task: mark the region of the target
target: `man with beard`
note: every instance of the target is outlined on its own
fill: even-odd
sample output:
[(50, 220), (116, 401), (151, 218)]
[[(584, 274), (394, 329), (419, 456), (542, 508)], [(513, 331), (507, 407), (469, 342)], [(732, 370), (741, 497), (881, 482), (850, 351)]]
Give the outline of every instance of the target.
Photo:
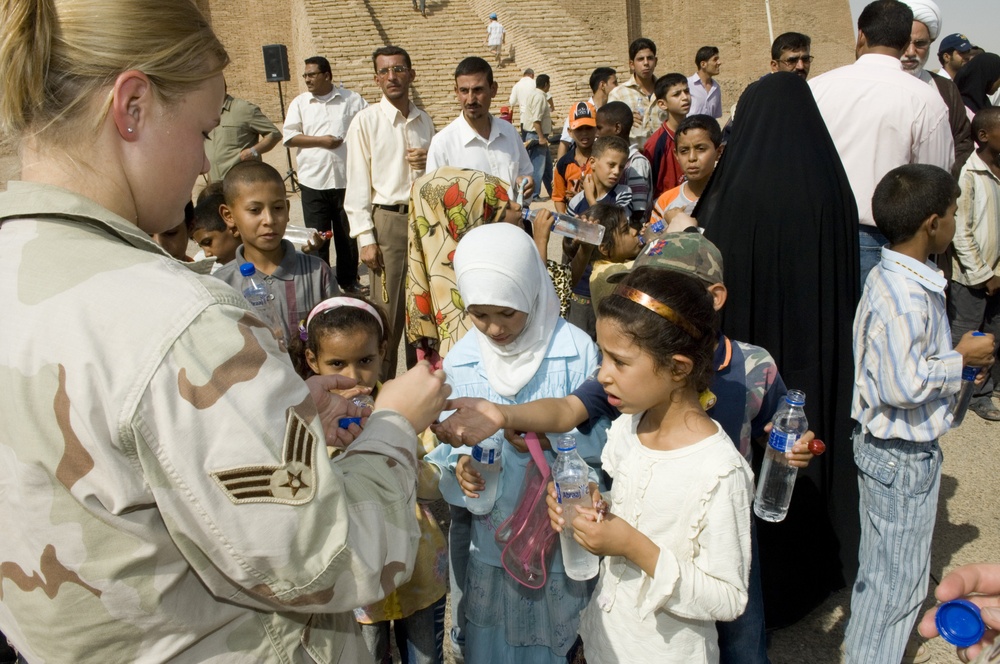
[(961, 68), (972, 59), (974, 47), (966, 36), (960, 33), (953, 33), (942, 39), (939, 45), (938, 58), (941, 68), (938, 73), (941, 76), (952, 80)]
[(813, 58), (810, 53), (811, 45), (811, 38), (807, 35), (795, 32), (787, 32), (778, 36), (772, 43), (770, 69), (772, 73), (782, 71), (793, 73), (807, 80)]
[(934, 0), (903, 0), (913, 11), (914, 18), (910, 42), (901, 59), (903, 71), (916, 77), (938, 91), (948, 108), (951, 131), (955, 145), (955, 163), (950, 171), (957, 177), (967, 159), (974, 149), (970, 124), (960, 92), (952, 81), (942, 76), (932, 73), (925, 69), (931, 43), (937, 38), (941, 24), (941, 12)]
[(513, 198), (521, 180), (527, 181), (525, 201), (534, 193), (533, 167), (518, 131), (508, 122), (492, 116), (489, 111), (491, 103), (497, 92), (497, 87), (490, 64), (480, 57), (468, 57), (461, 61), (455, 71), (455, 91), (462, 110), (462, 114), (432, 138), (427, 157), (427, 170), (431, 171), (446, 166), (477, 170), (493, 175), (510, 184), (512, 188), (508, 193)]
[[(382, 366), (382, 382), (396, 376), (398, 347), (404, 326), (405, 310), (404, 291), (407, 262), (407, 225), (410, 185), (423, 172), (434, 129), (432, 119), (409, 99), (409, 90), (415, 75), (407, 51), (395, 46), (383, 46), (373, 53), (375, 81), (383, 93), (380, 102), (359, 112), (347, 132), (347, 165), (349, 186), (345, 198), (344, 207), (350, 223), (350, 232), (360, 246), (360, 258), (371, 271), (373, 283), (384, 276), (384, 287), (371, 288), (371, 300), (384, 307), (388, 315), (389, 325), (387, 356)], [(408, 369), (416, 363), (415, 349), (406, 344), (406, 362)]]

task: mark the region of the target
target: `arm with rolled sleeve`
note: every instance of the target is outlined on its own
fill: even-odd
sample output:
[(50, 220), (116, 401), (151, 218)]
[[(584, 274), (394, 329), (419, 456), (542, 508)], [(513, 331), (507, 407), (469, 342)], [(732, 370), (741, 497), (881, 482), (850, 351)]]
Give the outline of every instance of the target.
[(660, 609), (683, 619), (730, 621), (740, 616), (745, 609), (750, 562), (750, 510), (752, 487), (742, 467), (734, 464), (703, 499), (708, 504), (698, 523), (692, 526), (695, 530), (694, 559), (687, 563), (669, 550), (661, 547), (653, 577), (644, 574), (639, 592), (639, 617), (644, 620)]
[(303, 122), (301, 104), (297, 96), (289, 105), (282, 130), (282, 141), (287, 147), (290, 141), (297, 136), (303, 135)]
[(870, 334), (868, 338), (869, 351), (866, 355), (866, 371), (874, 376), (880, 400), (888, 406), (903, 409), (919, 407), (930, 401), (951, 396), (959, 390), (963, 361), (961, 354), (953, 350), (948, 350), (938, 355), (924, 356), (930, 346), (930, 341), (927, 337), (928, 323), (926, 312), (913, 311), (898, 315), (886, 321), (884, 329), (879, 333)]
[(357, 238), (360, 247), (376, 243), (373, 231), (374, 225), (371, 210), (372, 203), (370, 129), (367, 125), (365, 117), (355, 117), (346, 134), (347, 154), (347, 170), (348, 186), (345, 193), (344, 210), (348, 217), (351, 236)]
[[(400, 414), (386, 410), (373, 413), (361, 435), (335, 463), (328, 462), (323, 432), (310, 393), (274, 340), (248, 312), (232, 304), (211, 304), (181, 332), (153, 372), (128, 424), (135, 438), (136, 456), (172, 540), (212, 595), (237, 604), (271, 610), (303, 612), (342, 612), (375, 601), (410, 577), (419, 533), (413, 516), (417, 465), (415, 431)], [(200, 340), (214, 339), (210, 350)]]

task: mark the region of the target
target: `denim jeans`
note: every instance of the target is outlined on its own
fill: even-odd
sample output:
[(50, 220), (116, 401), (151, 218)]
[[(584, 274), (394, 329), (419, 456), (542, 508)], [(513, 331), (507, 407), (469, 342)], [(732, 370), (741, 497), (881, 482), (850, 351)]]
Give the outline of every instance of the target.
[(453, 652), (459, 651), (464, 655), (465, 636), (464, 631), (466, 623), (464, 592), (467, 568), (470, 555), (471, 537), (471, 513), (463, 507), (450, 505), (449, 550), (449, 568), (452, 620), (450, 635)]
[(860, 282), (862, 292), (869, 273), (881, 260), (881, 248), (888, 243), (888, 239), (873, 226), (861, 225), (859, 231)]
[(719, 664), (770, 664), (767, 653), (763, 598), (755, 517), (751, 513), (751, 563), (748, 586), (748, 599), (744, 613), (734, 621), (716, 622), (720, 655)]
[[(443, 595), (437, 602), (400, 620), (393, 621), (397, 647), (405, 664), (443, 664), (443, 640), (444, 616), (447, 598)], [(377, 664), (391, 661), (390, 648), (390, 620), (369, 625), (365, 624), (361, 626), (362, 634), (369, 651)]]
[(855, 432), (854, 446), (860, 493), (861, 540), (859, 550), (859, 569), (851, 597), (851, 612), (845, 635), (845, 663), (850, 664), (867, 664), (900, 661), (927, 591), (930, 563), (930, 549), (936, 516), (941, 473), (942, 457), (937, 440), (920, 443), (898, 439), (883, 440), (861, 431), (859, 426)]
[[(552, 190), (552, 176), (553, 168), (550, 147), (546, 145), (539, 144), (532, 147), (528, 152), (530, 158), (533, 166), (533, 175), (535, 183), (535, 196), (541, 196), (541, 188), (543, 184), (550, 197)], [(537, 140), (539, 138), (537, 133), (533, 131), (527, 131), (525, 134), (525, 141)]]

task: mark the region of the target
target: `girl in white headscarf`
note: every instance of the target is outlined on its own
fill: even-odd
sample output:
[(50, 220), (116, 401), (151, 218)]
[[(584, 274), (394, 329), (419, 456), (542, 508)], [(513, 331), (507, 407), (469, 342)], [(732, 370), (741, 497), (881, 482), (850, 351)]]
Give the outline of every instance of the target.
[[(481, 397), (500, 404), (522, 403), (548, 397), (565, 397), (598, 368), (597, 349), (587, 334), (559, 317), (558, 299), (546, 269), (530, 237), (515, 225), (492, 224), (472, 230), (460, 240), (454, 259), (459, 297), (475, 329), (458, 341), (446, 357), (444, 364), (453, 397)], [(504, 571), (494, 537), (497, 528), (516, 509), (530, 456), (519, 437), (516, 446), (504, 439), (501, 444), (502, 467), (496, 503), (488, 515), (471, 516), (471, 539), (462, 522), (469, 523), (465, 493), (455, 474), (467, 477), (470, 449), (440, 446), (426, 458), (442, 468), (441, 492), (452, 506), (451, 563), (455, 585), (452, 586), (453, 622), (452, 645), (464, 648), (466, 662), (566, 663), (566, 655), (576, 639), (580, 613), (587, 603), (591, 587), (566, 578), (558, 545), (549, 568), (548, 581), (540, 591), (527, 590)], [(577, 433), (577, 450), (596, 469), (605, 439), (605, 427), (597, 427), (587, 436)], [(548, 448), (557, 435), (538, 433), (551, 467), (556, 455)]]

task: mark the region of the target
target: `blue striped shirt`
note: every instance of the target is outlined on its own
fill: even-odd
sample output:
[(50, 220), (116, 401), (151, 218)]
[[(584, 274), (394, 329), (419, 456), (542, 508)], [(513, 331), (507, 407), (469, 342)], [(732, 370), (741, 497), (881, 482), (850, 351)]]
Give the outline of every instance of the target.
[(884, 439), (897, 438), (917, 442), (931, 441), (946, 433), (951, 425), (950, 409), (960, 388), (963, 357), (953, 349), (945, 305), (946, 278), (930, 263), (923, 264), (884, 246), (881, 261), (869, 274), (854, 322), (855, 387), (852, 400), (852, 417), (875, 437)]

